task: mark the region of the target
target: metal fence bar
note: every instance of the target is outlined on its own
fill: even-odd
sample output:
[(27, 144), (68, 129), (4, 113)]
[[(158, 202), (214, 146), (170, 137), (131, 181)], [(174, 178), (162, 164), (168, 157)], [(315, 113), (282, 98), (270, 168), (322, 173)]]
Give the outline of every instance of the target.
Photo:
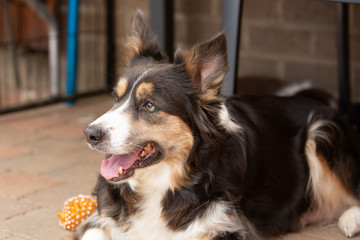
[[(48, 12), (39, 12), (55, 6), (45, 4), (40, 0), (32, 0), (20, 2), (6, 0), (9, 1), (9, 20), (15, 19), (19, 12), (25, 11), (27, 15), (18, 22), (14, 22), (10, 30), (14, 30), (14, 51), (19, 70), (19, 82), (17, 86), (13, 70), (9, 48), (12, 42), (8, 40), (8, 33), (1, 31), (0, 54), (0, 114), (8, 113), (65, 101), (72, 103), (77, 99), (100, 93), (106, 93), (113, 84), (109, 84), (111, 80), (115, 79), (115, 55), (116, 51), (114, 39), (114, 13), (109, 15), (114, 9), (114, 0), (104, 2), (96, 0), (79, 1), (69, 0), (66, 4), (59, 0), (58, 5), (55, 9), (58, 23), (61, 24), (60, 18), (65, 19), (71, 15), (71, 8), (68, 4), (77, 3), (78, 20), (79, 26), (67, 34), (66, 27), (53, 27), (56, 22), (49, 19)], [(66, 56), (75, 55), (77, 61), (68, 64), (67, 59), (59, 57), (60, 67), (56, 71), (52, 71), (51, 62), (47, 63), (48, 59), (54, 59), (50, 49), (57, 49), (58, 58), (61, 52)], [(47, 28), (43, 29), (42, 21), (33, 21), (39, 25), (30, 25), (21, 23), (35, 14), (43, 19), (47, 19)], [(66, 49), (66, 37), (77, 38), (77, 50)], [(54, 77), (50, 77), (50, 73), (58, 72), (57, 90), (55, 94), (53, 81)], [(67, 65), (73, 66), (73, 81), (66, 84), (68, 72), (72, 70)], [(51, 46), (52, 37), (57, 37), (58, 47)], [(65, 30), (51, 35), (51, 27)], [(0, 1), (1, 8), (5, 0), (1, 0)], [(44, 44), (43, 40), (48, 41), (48, 45)], [(39, 10), (38, 3), (43, 9)], [(113, 44), (107, 45), (111, 40)], [(27, 3), (25, 7), (22, 2)]]
[(4, 20), (6, 33), (8, 39), (10, 52), (10, 59), (12, 66), (14, 76), (17, 88), (20, 88), (20, 78), (18, 66), (18, 62), (13, 33), (12, 29), (12, 25), (10, 15), (8, 1), (10, 0), (3, 0), (3, 1)]
[(49, 48), (49, 55), (50, 77), (50, 91), (53, 98), (59, 96), (60, 92), (59, 88), (60, 86), (59, 76), (60, 72), (59, 67), (60, 63), (59, 62), (59, 42), (58, 38), (59, 34), (58, 25), (55, 19), (47, 10), (42, 3), (38, 0), (29, 0), (24, 2), (26, 3), (43, 18), (46, 22), (48, 26)]

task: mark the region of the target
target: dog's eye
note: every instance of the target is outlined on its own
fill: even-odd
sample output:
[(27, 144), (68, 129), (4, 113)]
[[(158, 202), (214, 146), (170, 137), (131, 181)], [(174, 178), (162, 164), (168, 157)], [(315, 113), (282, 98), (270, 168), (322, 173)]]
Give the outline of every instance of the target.
[(144, 106), (144, 107), (147, 111), (152, 112), (156, 110), (156, 108), (151, 102), (147, 102)]
[(115, 93), (113, 91), (112, 96), (114, 97), (114, 101), (117, 102), (119, 102), (120, 99), (119, 96)]

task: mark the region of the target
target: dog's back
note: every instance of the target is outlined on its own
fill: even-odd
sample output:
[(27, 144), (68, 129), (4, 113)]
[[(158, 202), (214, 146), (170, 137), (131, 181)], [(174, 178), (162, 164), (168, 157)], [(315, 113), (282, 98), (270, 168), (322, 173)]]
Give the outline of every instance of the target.
[[(355, 133), (338, 115), (337, 110), (326, 104), (332, 101), (322, 95), (314, 98), (306, 96), (286, 97), (265, 96), (261, 97), (238, 96), (228, 99), (228, 107), (234, 119), (243, 127), (247, 146), (241, 148), (246, 149), (247, 169), (242, 199), (240, 204), (246, 216), (259, 228), (270, 234), (297, 230), (302, 226), (317, 221), (337, 217), (347, 206), (357, 202), (359, 179), (358, 170), (360, 166), (358, 144), (360, 144), (358, 137)], [(327, 187), (332, 189), (332, 193), (338, 192), (345, 195), (343, 199), (333, 200), (339, 194), (321, 193)], [(233, 151), (231, 146), (223, 151)], [(337, 179), (333, 181), (325, 181), (328, 179)], [(313, 176), (311, 175), (324, 174), (321, 176)], [(317, 191), (320, 196), (313, 192)]]

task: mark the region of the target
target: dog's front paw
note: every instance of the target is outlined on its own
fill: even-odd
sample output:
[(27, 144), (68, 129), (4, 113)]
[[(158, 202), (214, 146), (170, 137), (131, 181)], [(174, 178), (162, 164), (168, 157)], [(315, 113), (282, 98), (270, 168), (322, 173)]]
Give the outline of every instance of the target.
[(84, 234), (81, 239), (82, 240), (110, 240), (110, 239), (106, 233), (102, 230), (98, 228), (91, 228), (93, 229), (88, 229)]
[(338, 224), (339, 227), (346, 237), (352, 237), (359, 233), (360, 231), (360, 207), (358, 206), (353, 206), (344, 212), (339, 219)]

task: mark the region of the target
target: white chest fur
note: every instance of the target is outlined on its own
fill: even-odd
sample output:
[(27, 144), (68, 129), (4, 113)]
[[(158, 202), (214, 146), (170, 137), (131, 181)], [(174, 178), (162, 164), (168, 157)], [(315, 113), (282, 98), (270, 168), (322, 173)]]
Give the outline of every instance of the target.
[(162, 206), (161, 202), (165, 194), (170, 187), (170, 167), (165, 163), (161, 163), (151, 167), (145, 171), (139, 170), (129, 182), (130, 186), (137, 192), (140, 193), (140, 202), (136, 214), (130, 217), (129, 222), (130, 228), (124, 233), (125, 237), (122, 239), (133, 240), (139, 240), (144, 239), (151, 240), (172, 239), (172, 231), (167, 228), (165, 221), (161, 215), (162, 211)]
[[(202, 217), (197, 218), (184, 230), (175, 232), (167, 227), (166, 219), (162, 218), (162, 206), (161, 202), (166, 192), (170, 187), (170, 176), (169, 165), (160, 163), (152, 167), (151, 171), (142, 172), (138, 171), (137, 176), (128, 182), (134, 190), (142, 193), (142, 199), (135, 214), (129, 218), (129, 223), (126, 227), (118, 226), (113, 220), (108, 218), (103, 220), (106, 229), (110, 230), (111, 240), (165, 240), (204, 239), (214, 237), (220, 232), (224, 231), (233, 232), (238, 231), (244, 228), (238, 217), (231, 214), (231, 207), (227, 202), (221, 201), (217, 201), (210, 204)], [(92, 238), (84, 238), (81, 240), (92, 240)], [(100, 240), (108, 240), (108, 238), (104, 238)]]

